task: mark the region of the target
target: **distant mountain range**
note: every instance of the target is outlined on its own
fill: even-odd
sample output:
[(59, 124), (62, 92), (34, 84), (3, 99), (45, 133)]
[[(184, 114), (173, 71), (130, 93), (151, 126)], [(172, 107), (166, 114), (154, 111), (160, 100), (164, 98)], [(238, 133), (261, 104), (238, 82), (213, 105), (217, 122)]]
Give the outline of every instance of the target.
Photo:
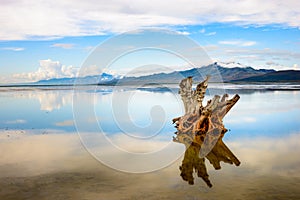
[(236, 82), (300, 82), (300, 71), (294, 70), (284, 70), (282, 71), (277, 71), (268, 73), (261, 75), (249, 77), (241, 79), (233, 80)]
[(120, 80), (122, 77), (117, 75), (117, 76), (105, 73), (103, 73), (99, 75), (85, 76), (86, 77), (69, 78), (57, 78), (45, 80), (41, 80), (39, 81), (34, 83), (34, 84), (41, 85), (72, 85), (76, 83), (77, 84), (87, 85), (90, 84), (105, 84), (109, 82)]
[(281, 71), (276, 71), (272, 69), (255, 69), (251, 67), (242, 66), (240, 63), (227, 63), (225, 64), (216, 62), (207, 66), (180, 71), (176, 71), (169, 73), (159, 73), (150, 75), (135, 77), (126, 77), (112, 75), (105, 73), (98, 75), (74, 78), (63, 78), (44, 80), (39, 81), (33, 84), (42, 85), (70, 85), (75, 83), (78, 84), (88, 84), (111, 85), (119, 84), (122, 85), (150, 84), (171, 83), (178, 83), (182, 79), (186, 77), (193, 76), (195, 81), (201, 81), (207, 75), (211, 75), (210, 82), (281, 82), (285, 81), (290, 82), (300, 82), (300, 71), (291, 70)]

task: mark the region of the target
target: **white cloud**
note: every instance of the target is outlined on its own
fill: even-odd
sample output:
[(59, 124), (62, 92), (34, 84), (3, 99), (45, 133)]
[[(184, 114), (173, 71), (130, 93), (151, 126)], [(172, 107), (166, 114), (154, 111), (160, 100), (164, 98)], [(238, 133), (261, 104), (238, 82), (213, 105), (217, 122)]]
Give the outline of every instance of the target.
[(71, 78), (80, 76), (81, 77), (87, 76), (98, 75), (104, 73), (106, 73), (114, 75), (118, 75), (120, 71), (116, 72), (115, 70), (111, 70), (106, 68), (101, 68), (95, 65), (87, 66), (89, 67), (80, 68), (72, 66), (73, 65), (67, 66), (62, 64), (58, 61), (53, 61), (50, 59), (46, 59), (48, 60), (40, 60), (39, 63), (39, 67), (37, 71), (25, 73), (19, 73), (13, 74), (9, 76), (0, 76), (0, 82), (3, 83), (20, 83), (33, 82), (41, 80), (46, 80), (56, 78)]
[(232, 45), (238, 45), (239, 43), (239, 41), (219, 41), (219, 44)]
[(293, 58), (296, 59), (300, 59), (300, 53), (296, 53), (291, 51), (286, 50), (268, 49), (270, 48), (258, 49), (253, 49), (241, 48), (237, 47), (239, 48), (227, 48), (223, 50), (225, 50), (227, 54), (234, 55), (254, 55), (267, 56), (271, 56), (276, 59), (273, 60), (284, 60)]
[(56, 43), (50, 46), (53, 47), (59, 47), (65, 49), (70, 49), (74, 47), (74, 44), (64, 43)]
[(216, 45), (206, 45), (202, 47), (207, 51), (214, 51), (219, 49), (220, 48)]
[(74, 120), (67, 120), (63, 121), (55, 123), (56, 126), (74, 126)]
[(205, 35), (207, 36), (211, 36), (216, 35), (216, 32), (210, 32)]
[(96, 65), (92, 65), (90, 66), (81, 68), (80, 71), (80, 76), (89, 76), (103, 73), (104, 72), (103, 69), (102, 69)]
[(78, 72), (78, 68), (71, 66), (62, 65), (59, 61), (53, 61), (49, 59), (45, 60), (40, 60), (40, 65), (37, 71), (33, 72), (25, 73), (13, 74), (12, 77), (14, 80), (18, 80), (18, 82), (25, 81), (35, 81), (48, 79), (55, 78), (70, 77), (74, 77), (76, 76)]
[(271, 61), (268, 61), (267, 63), (266, 61), (266, 65), (275, 66), (273, 65), (277, 66), (281, 64)]
[(292, 66), (287, 66), (283, 64), (271, 61), (269, 61), (265, 63), (266, 65), (265, 69), (266, 68), (269, 68), (277, 70), (292, 70), (290, 69), (298, 70), (295, 68), (295, 64)]
[(274, 65), (268, 65), (268, 67), (263, 67), (265, 68), (269, 68), (277, 70), (299, 70), (298, 65), (298, 64), (287, 65), (278, 63), (274, 63)]
[(244, 41), (246, 42), (242, 42), (241, 46), (252, 46), (257, 44), (257, 42), (253, 41)]
[(253, 41), (249, 41), (237, 40), (225, 40), (223, 41), (219, 41), (219, 44), (228, 45), (242, 46), (246, 47), (247, 46), (251, 46), (256, 45), (257, 42)]
[(9, 1), (0, 5), (0, 22), (1, 26), (0, 35), (0, 40), (18, 40), (36, 38), (54, 38), (68, 36), (97, 35), (109, 32), (116, 33), (146, 27), (154, 27), (167, 26), (204, 24), (217, 22), (220, 23), (232, 23), (240, 25), (250, 25), (279, 24), (292, 27), (300, 27), (300, 1), (288, 0), (287, 1), (273, 0), (262, 1), (256, 0), (250, 0), (244, 1), (232, 0), (229, 7), (228, 2), (219, 0), (213, 1), (203, 0), (200, 2), (197, 0), (184, 0), (168, 1), (154, 0), (150, 1), (142, 0), (133, 2), (128, 0), (103, 1), (89, 0), (84, 1), (76, 0), (72, 1), (66, 0), (41, 2), (34, 0), (26, 1)]
[(16, 119), (18, 120), (6, 121), (5, 120), (5, 124), (23, 124), (27, 122), (26, 120), (20, 119)]
[(185, 65), (169, 66), (153, 65), (155, 64), (151, 65), (147, 65), (132, 69), (133, 68), (124, 68), (120, 70), (119, 69), (117, 74), (120, 74), (124, 76), (134, 76), (132, 77), (144, 76), (159, 73), (172, 73), (170, 72), (185, 70), (193, 68), (193, 66), (191, 65)]
[(96, 47), (94, 46), (88, 46), (84, 47), (85, 52), (86, 51), (90, 51), (94, 49)]
[(207, 50), (210, 57), (218, 61), (223, 61), (223, 62), (227, 60), (241, 63), (247, 66), (250, 66), (257, 69), (266, 68), (264, 69), (286, 70), (297, 69), (294, 64), (299, 65), (300, 57), (300, 53), (292, 49), (286, 50), (288, 49), (266, 48), (257, 48), (261, 45), (254, 45), (259, 44), (254, 41), (250, 41), (240, 39), (222, 40), (218, 42), (218, 45), (207, 45), (203, 47)]
[(190, 33), (186, 31), (176, 31), (177, 34), (184, 35), (190, 35)]
[(22, 51), (26, 49), (22, 47), (4, 47), (0, 49), (2, 50), (15, 51)]
[[(218, 49), (218, 55), (212, 55), (220, 60), (222, 57), (221, 61), (224, 61), (226, 59), (233, 59), (233, 61), (240, 62), (246, 65), (256, 68), (260, 68), (280, 70), (291, 70), (296, 66), (293, 64), (299, 64), (300, 57), (300, 53), (288, 50), (283, 50), (264, 48), (258, 49), (260, 48), (246, 48), (243, 46), (224, 46), (220, 45)], [(209, 52), (213, 54), (215, 52)]]
[(199, 31), (201, 33), (205, 33), (206, 30), (204, 28)]

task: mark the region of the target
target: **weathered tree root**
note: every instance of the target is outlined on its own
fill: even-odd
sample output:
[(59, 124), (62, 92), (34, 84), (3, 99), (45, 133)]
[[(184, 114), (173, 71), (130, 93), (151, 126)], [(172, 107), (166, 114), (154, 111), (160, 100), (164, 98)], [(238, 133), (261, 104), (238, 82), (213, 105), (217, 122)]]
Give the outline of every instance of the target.
[(190, 184), (194, 184), (193, 172), (195, 171), (199, 177), (203, 179), (209, 187), (212, 187), (205, 165), (205, 159), (206, 157), (216, 170), (221, 169), (220, 161), (238, 166), (239, 166), (240, 162), (237, 158), (224, 143), (222, 139), (227, 130), (223, 124), (223, 119), (225, 116), (240, 98), (237, 94), (231, 99), (228, 100), (228, 95), (224, 94), (222, 98), (216, 94), (213, 99), (209, 100), (205, 106), (202, 104), (208, 84), (209, 76), (204, 81), (197, 85), (196, 90), (191, 89), (193, 81), (191, 76), (187, 78), (182, 80), (179, 86), (180, 86), (179, 94), (181, 95), (185, 110), (185, 115), (181, 117), (177, 117), (172, 120), (177, 130), (175, 133), (177, 137), (173, 137), (173, 141), (185, 144), (186, 150), (182, 164), (180, 167), (181, 177)]

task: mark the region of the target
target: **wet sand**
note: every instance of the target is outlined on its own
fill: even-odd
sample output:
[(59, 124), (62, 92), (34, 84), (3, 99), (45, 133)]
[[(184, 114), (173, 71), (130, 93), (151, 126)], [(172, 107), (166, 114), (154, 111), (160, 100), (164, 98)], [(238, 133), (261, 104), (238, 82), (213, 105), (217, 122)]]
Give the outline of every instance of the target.
[[(209, 189), (201, 179), (195, 178), (195, 185), (189, 185), (181, 179), (178, 167), (181, 163), (181, 159), (164, 169), (155, 172), (142, 174), (132, 174), (119, 172), (103, 165), (96, 160), (81, 147), (77, 137), (60, 135), (54, 136), (32, 136), (27, 139), (23, 138), (11, 139), (2, 139), (0, 143), (1, 150), (0, 175), (0, 200), (37, 199), (41, 200), (56, 199), (87, 199), (182, 199), (190, 200), (201, 199), (243, 199), (247, 200), (258, 199), (300, 199), (300, 182), (298, 157), (292, 158), (298, 162), (291, 163), (283, 157), (285, 165), (272, 164), (272, 170), (259, 170), (265, 165), (269, 165), (271, 157), (265, 159), (265, 164), (259, 154), (255, 154), (259, 163), (258, 165), (245, 156), (247, 151), (243, 149), (239, 150), (232, 144), (242, 163), (239, 167), (222, 163), (222, 169), (216, 171), (209, 167), (209, 173), (213, 186)], [(284, 170), (279, 168), (285, 166)], [(295, 153), (299, 152), (297, 148)]]
[(0, 178), (0, 199), (6, 200), (15, 199), (125, 199), (220, 199), (300, 199), (300, 179), (276, 176), (232, 176), (213, 173), (211, 177), (214, 181), (214, 188), (207, 188), (201, 180), (196, 181), (196, 184), (192, 186), (188, 185), (180, 179), (177, 173), (171, 174), (162, 178), (161, 175), (165, 172), (145, 175), (132, 175), (113, 172), (106, 173), (100, 170), (99, 171), (75, 172), (62, 172), (29, 177)]

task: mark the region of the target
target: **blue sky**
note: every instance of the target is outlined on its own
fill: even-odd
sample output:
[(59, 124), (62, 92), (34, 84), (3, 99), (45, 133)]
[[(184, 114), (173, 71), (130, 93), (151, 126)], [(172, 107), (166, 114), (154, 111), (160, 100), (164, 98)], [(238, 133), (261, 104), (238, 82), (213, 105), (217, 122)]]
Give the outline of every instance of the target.
[[(240, 1), (234, 0), (226, 1), (198, 1), (190, 0), (162, 1), (154, 0), (150, 2), (142, 0), (134, 3), (127, 1), (95, 1), (91, 0), (85, 1), (35, 1), (31, 0), (25, 1), (5, 1), (0, 4), (0, 22), (1, 26), (0, 35), (0, 83), (24, 82), (50, 78), (69, 77), (75, 76), (82, 64), (94, 48), (102, 42), (124, 32), (142, 28), (165, 28), (186, 36), (194, 40), (205, 49), (212, 60), (222, 62), (237, 62), (256, 68), (271, 68), (279, 70), (288, 69), (300, 69), (300, 13), (299, 9), (300, 5), (299, 1), (287, 1), (283, 2), (275, 0), (262, 2), (257, 0)], [(89, 73), (98, 73), (101, 71), (93, 70)]]

